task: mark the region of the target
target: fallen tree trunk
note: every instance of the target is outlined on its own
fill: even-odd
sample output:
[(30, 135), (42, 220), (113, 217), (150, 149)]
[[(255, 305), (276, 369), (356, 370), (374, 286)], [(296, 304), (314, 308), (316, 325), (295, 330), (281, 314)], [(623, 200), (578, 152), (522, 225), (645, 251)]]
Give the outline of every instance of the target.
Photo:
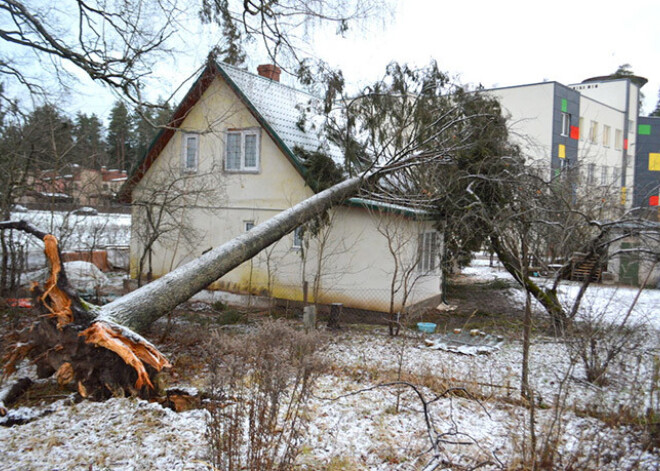
[(5, 357), (5, 374), (14, 371), (17, 363), (24, 358), (30, 358), (36, 363), (38, 376), (44, 378), (56, 373), (59, 384), (74, 386), (83, 397), (98, 399), (129, 394), (150, 397), (158, 393), (154, 389), (154, 375), (171, 364), (156, 348), (136, 332), (145, 329), (156, 320), (271, 244), (277, 241), (303, 223), (356, 193), (366, 179), (362, 177), (355, 177), (340, 183), (300, 203), (168, 274), (102, 307), (88, 305), (78, 297), (68, 284), (55, 238), (39, 230), (25, 221), (0, 223), (0, 229), (18, 229), (23, 230), (43, 240), (52, 273), (39, 295), (40, 304), (46, 312), (45, 317), (18, 334), (13, 348)]
[(365, 180), (361, 177), (355, 177), (342, 182), (299, 203), (248, 231), (160, 278), (102, 307), (98, 312), (98, 318), (111, 320), (129, 328), (141, 331), (163, 315), (242, 263), (251, 258), (305, 222), (356, 193)]

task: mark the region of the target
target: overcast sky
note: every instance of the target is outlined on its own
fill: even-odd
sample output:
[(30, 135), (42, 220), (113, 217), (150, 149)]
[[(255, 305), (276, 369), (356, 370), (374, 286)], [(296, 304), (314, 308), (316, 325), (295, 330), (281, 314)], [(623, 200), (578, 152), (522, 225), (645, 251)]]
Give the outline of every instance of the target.
[(554, 0), (550, 2), (533, 2), (528, 0), (472, 1), (467, 2), (418, 0), (400, 0), (392, 24), (385, 27), (374, 25), (368, 35), (352, 39), (339, 40), (334, 38), (319, 45), (317, 52), (327, 61), (341, 65), (349, 79), (366, 75), (365, 70), (375, 74), (382, 73), (386, 64), (393, 59), (422, 65), (435, 58), (442, 70), (458, 75), (462, 83), (482, 84), (487, 88), (553, 80), (566, 84), (576, 83), (590, 77), (613, 73), (619, 65), (629, 63), (636, 74), (648, 78), (650, 82), (642, 88), (646, 97), (645, 114), (651, 111), (657, 101), (660, 84), (660, 0), (650, 0), (619, 2), (572, 0)]
[[(482, 1), (399, 0), (389, 16), (354, 29), (345, 37), (338, 37), (330, 31), (314, 35), (313, 54), (331, 64), (342, 68), (348, 82), (363, 85), (381, 77), (387, 64), (393, 60), (423, 66), (435, 58), (441, 69), (458, 78), (459, 82), (491, 88), (552, 80), (565, 84), (580, 82), (586, 78), (613, 73), (619, 65), (629, 63), (636, 74), (648, 78), (649, 82), (642, 90), (646, 97), (642, 114), (648, 114), (656, 105), (660, 83), (660, 0), (631, 0), (627, 2), (608, 2), (587, 0), (540, 2), (517, 0)], [(152, 92), (154, 96), (166, 96), (178, 84), (202, 65), (210, 46), (207, 40), (214, 33), (207, 27), (182, 32), (181, 55), (177, 57), (174, 64), (164, 62), (157, 72), (159, 89)], [(106, 115), (112, 105), (112, 97), (87, 86), (83, 100), (71, 100), (71, 108)], [(256, 49), (251, 51), (249, 67), (253, 72), (257, 64), (266, 60)]]

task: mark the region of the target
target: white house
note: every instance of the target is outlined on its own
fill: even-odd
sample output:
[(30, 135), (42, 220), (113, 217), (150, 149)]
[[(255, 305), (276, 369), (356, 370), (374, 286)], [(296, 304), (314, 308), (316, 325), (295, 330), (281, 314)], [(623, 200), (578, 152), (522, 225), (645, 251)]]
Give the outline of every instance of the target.
[[(141, 163), (132, 173), (123, 193), (134, 202), (131, 247), (131, 274), (138, 277), (140, 262), (151, 267), (151, 275), (158, 277), (314, 194), (304, 162), (295, 152), (299, 148), (314, 152), (324, 145), (318, 136), (300, 125), (301, 108), (317, 98), (279, 82), (279, 68), (270, 65), (259, 66), (259, 76), (225, 64), (209, 63), (174, 113), (172, 124), (157, 136)], [(308, 301), (323, 303), (340, 302), (351, 308), (388, 312), (393, 298), (393, 309), (399, 310), (405, 297), (407, 306), (424, 302), (435, 303), (439, 299), (441, 275), (438, 265), (441, 237), (422, 211), (354, 198), (331, 210), (322, 220), (300, 228), (212, 284), (209, 289), (268, 295), (281, 299), (301, 301), (307, 290)], [(150, 226), (163, 232), (150, 250), (146, 250)]]

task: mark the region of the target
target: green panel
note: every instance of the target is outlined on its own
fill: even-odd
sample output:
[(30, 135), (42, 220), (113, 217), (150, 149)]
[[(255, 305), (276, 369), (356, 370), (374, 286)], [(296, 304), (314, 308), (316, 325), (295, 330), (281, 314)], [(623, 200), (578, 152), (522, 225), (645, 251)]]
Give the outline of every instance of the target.
[(567, 99), (562, 99), (561, 102), (561, 111), (563, 112), (567, 112), (567, 111), (568, 106)]
[(641, 135), (650, 135), (651, 133), (651, 125), (647, 124), (642, 124), (638, 125), (638, 134)]

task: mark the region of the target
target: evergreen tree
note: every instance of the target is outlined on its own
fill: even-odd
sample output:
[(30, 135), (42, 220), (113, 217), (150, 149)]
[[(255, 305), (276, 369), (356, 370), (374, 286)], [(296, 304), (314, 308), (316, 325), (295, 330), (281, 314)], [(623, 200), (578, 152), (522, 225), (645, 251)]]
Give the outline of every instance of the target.
[(652, 117), (660, 117), (660, 91), (659, 89), (658, 96), (658, 101), (656, 105), (655, 110), (650, 113), (649, 116)]
[(76, 116), (73, 133), (75, 138), (74, 161), (84, 167), (98, 168), (106, 163), (105, 152), (105, 143), (103, 139), (103, 127), (101, 122), (95, 114), (89, 116), (84, 113), (79, 112)]
[(37, 108), (30, 113), (22, 130), (23, 140), (20, 145), (22, 154), (31, 159), (35, 167), (42, 169), (53, 169), (58, 171), (68, 164), (73, 163), (74, 154), (73, 123), (57, 108), (49, 103)]
[(167, 125), (172, 115), (172, 110), (169, 103), (165, 103), (159, 100), (159, 107), (155, 109), (153, 108), (138, 108), (132, 115), (133, 130), (132, 128), (134, 147), (131, 157), (131, 165), (127, 168), (130, 170), (141, 161), (156, 136), (160, 131), (161, 127)]
[(108, 127), (107, 143), (108, 165), (109, 167), (121, 170), (128, 170), (131, 163), (133, 151), (133, 121), (125, 104), (121, 101), (116, 101), (112, 109), (110, 115), (110, 121)]
[(243, 49), (242, 44), (243, 38), (239, 29), (230, 12), (228, 0), (203, 0), (200, 16), (203, 22), (209, 23), (213, 22), (222, 26), (222, 44), (215, 48), (214, 53), (222, 61), (228, 64), (240, 67), (244, 66), (246, 55)]

